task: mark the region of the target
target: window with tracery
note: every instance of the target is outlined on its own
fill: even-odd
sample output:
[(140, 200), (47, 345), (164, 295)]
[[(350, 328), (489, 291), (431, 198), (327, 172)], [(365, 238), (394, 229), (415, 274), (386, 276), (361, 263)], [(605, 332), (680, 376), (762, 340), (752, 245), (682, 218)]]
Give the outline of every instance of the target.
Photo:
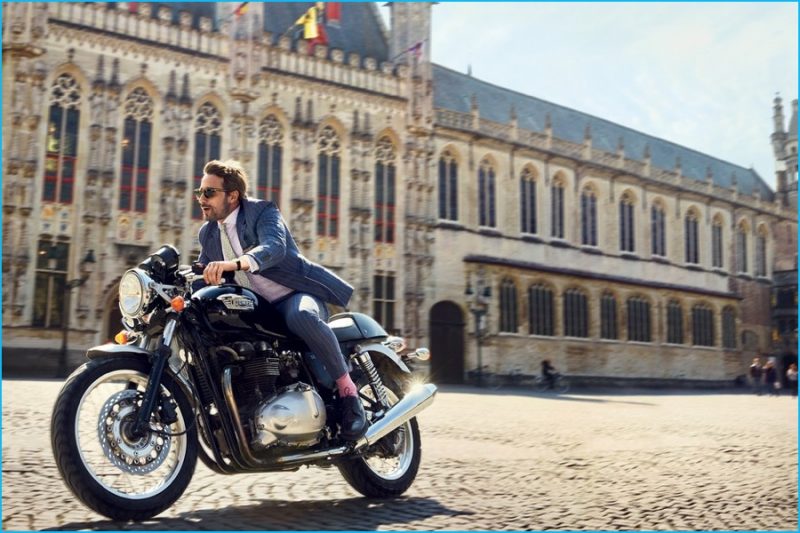
[(748, 270), (747, 237), (747, 225), (743, 223), (738, 226), (736, 240), (736, 247), (737, 271), (745, 274)]
[(601, 314), (601, 338), (606, 339), (618, 339), (617, 303), (615, 296), (611, 292), (607, 292), (602, 295), (600, 308)]
[(643, 297), (635, 296), (627, 299), (627, 309), (628, 341), (651, 342), (651, 303)]
[(478, 175), (478, 191), (479, 213), (479, 225), (486, 227), (496, 227), (495, 198), (495, 171), (488, 159), (484, 159), (479, 166)]
[(673, 344), (683, 344), (684, 340), (682, 307), (679, 301), (673, 300), (667, 304), (667, 337), (666, 342)]
[(388, 137), (382, 137), (376, 146), (375, 183), (375, 242), (393, 243), (395, 239), (396, 165), (396, 157), (394, 145)]
[(692, 307), (692, 344), (698, 346), (714, 346), (714, 318), (712, 309), (708, 305), (702, 304), (698, 304)]
[(767, 236), (765, 228), (761, 227), (756, 238), (756, 275), (764, 278), (767, 274)]
[(517, 290), (514, 281), (510, 279), (504, 279), (501, 284), (500, 289), (500, 331), (507, 332), (516, 333), (518, 328), (518, 317)]
[(624, 193), (619, 203), (620, 231), (620, 250), (624, 252), (635, 252), (635, 241), (634, 237), (635, 233), (634, 222), (635, 224), (634, 211), (634, 202), (631, 194)]
[(651, 251), (654, 256), (666, 257), (666, 226), (665, 221), (666, 219), (664, 207), (659, 203), (654, 203), (651, 209)]
[(597, 196), (591, 188), (586, 188), (581, 195), (581, 244), (591, 246), (597, 246)]
[(317, 235), (336, 238), (338, 234), (340, 190), (341, 145), (338, 134), (331, 126), (325, 126), (320, 132), (317, 140), (318, 146), (318, 182), (317, 205)]
[(722, 268), (724, 264), (723, 259), (723, 225), (721, 219), (717, 218), (716, 217), (712, 225), (712, 267), (718, 268)]
[(48, 117), (44, 171), (43, 201), (71, 204), (73, 200), (80, 117), (81, 88), (74, 78), (67, 74), (62, 74), (53, 83), (50, 93), (50, 105)]
[(554, 336), (554, 295), (552, 290), (544, 285), (538, 284), (530, 287), (528, 291), (529, 333), (535, 335)]
[(585, 292), (579, 289), (567, 289), (563, 295), (563, 304), (564, 336), (585, 338), (589, 336), (588, 331), (588, 300)]
[(564, 185), (562, 181), (557, 179), (554, 182), (551, 187), (551, 236), (555, 238), (562, 239), (564, 238)]
[(696, 212), (692, 210), (686, 215), (684, 223), (685, 225), (685, 259), (686, 263), (695, 264), (699, 264), (699, 247), (698, 238), (699, 234), (698, 229), (698, 217)]
[[(195, 116), (194, 127), (194, 139), (195, 143), (193, 163), (193, 184), (195, 189), (199, 188), (204, 174), (203, 170), (207, 162), (220, 159), (221, 149), (222, 117), (217, 107), (209, 102), (205, 102), (199, 107)], [(192, 217), (198, 220), (202, 218), (202, 213), (198, 202), (193, 198)]]
[(140, 87), (135, 89), (129, 94), (124, 103), (124, 114), (120, 182), (119, 209), (125, 211), (146, 212), (152, 135), (153, 107), (153, 101), (144, 89)]
[(279, 206), (281, 188), (283, 129), (277, 118), (270, 114), (263, 119), (259, 125), (258, 164), (257, 186), (256, 195), (259, 198), (272, 201)]
[(458, 166), (454, 156), (449, 151), (445, 151), (441, 156), (439, 162), (439, 218), (445, 220), (458, 221)]
[(531, 170), (527, 168), (522, 172), (520, 184), (520, 201), (521, 223), (521, 229), (522, 233), (537, 234), (537, 216), (536, 193), (536, 183), (535, 176)]
[(66, 242), (43, 239), (39, 241), (37, 250), (32, 325), (36, 327), (47, 327), (52, 328), (62, 326), (64, 315), (64, 305), (65, 291), (69, 290), (66, 285), (70, 244)]

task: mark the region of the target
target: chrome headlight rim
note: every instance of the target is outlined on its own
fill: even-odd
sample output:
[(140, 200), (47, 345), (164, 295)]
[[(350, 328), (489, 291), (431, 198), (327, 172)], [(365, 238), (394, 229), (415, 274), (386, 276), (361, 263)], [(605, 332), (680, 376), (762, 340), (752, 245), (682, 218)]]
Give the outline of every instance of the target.
[[(135, 268), (129, 270), (124, 273), (120, 281), (119, 296), (119, 307), (123, 317), (131, 319), (137, 319), (143, 316), (153, 300), (154, 294), (152, 287), (153, 281), (147, 273), (140, 269)], [(122, 293), (123, 285), (127, 278), (134, 278), (139, 285), (140, 297), (138, 303), (134, 309), (127, 309), (123, 304), (123, 297)]]

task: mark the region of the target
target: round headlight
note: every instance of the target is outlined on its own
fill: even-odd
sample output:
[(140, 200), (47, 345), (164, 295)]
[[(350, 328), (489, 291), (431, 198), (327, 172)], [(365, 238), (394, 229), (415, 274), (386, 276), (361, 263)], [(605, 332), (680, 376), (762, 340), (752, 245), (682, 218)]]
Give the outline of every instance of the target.
[(123, 316), (130, 318), (137, 318), (142, 315), (150, 300), (149, 279), (145, 274), (135, 269), (129, 271), (124, 274), (120, 282), (119, 289), (119, 306)]

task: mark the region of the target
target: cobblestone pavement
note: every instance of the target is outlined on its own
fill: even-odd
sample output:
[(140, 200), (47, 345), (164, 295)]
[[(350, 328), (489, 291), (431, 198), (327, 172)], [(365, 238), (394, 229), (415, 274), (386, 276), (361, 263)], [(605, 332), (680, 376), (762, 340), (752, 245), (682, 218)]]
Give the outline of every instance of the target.
[(49, 441), (49, 421), (58, 381), (3, 381), (3, 529), (176, 530), (435, 530), (607, 529), (798, 530), (798, 469), (797, 400), (790, 398), (726, 394), (584, 393), (556, 396), (513, 391), (479, 393), (475, 388), (443, 387), (433, 405), (419, 416), (422, 433), (423, 461), (416, 482), (404, 497), (387, 501), (364, 499), (349, 487), (335, 469), (304, 468), (294, 473), (223, 476), (214, 474), (200, 464), (184, 496), (170, 510), (144, 523), (114, 523), (85, 509), (66, 489), (53, 462)]

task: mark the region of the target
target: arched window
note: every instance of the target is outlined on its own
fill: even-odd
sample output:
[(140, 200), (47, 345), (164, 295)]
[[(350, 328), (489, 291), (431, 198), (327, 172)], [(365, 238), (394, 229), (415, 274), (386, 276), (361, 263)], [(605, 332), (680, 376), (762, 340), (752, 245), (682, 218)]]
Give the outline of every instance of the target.
[(667, 337), (666, 342), (673, 344), (683, 344), (684, 340), (683, 327), (683, 317), (681, 304), (675, 300), (671, 300), (667, 306)]
[[(195, 119), (195, 140), (193, 174), (194, 188), (199, 188), (202, 180), (204, 166), (208, 161), (220, 159), (221, 145), (222, 119), (219, 111), (211, 102), (205, 102), (198, 109)], [(193, 200), (192, 217), (198, 220), (203, 216), (198, 202)]]
[(699, 263), (698, 227), (698, 218), (697, 214), (694, 210), (690, 210), (685, 217), (685, 259), (686, 263), (695, 264)]
[(518, 328), (518, 319), (517, 292), (515, 283), (510, 279), (504, 279), (501, 284), (500, 289), (500, 331), (516, 333)]
[(553, 291), (543, 285), (535, 285), (530, 287), (528, 292), (529, 306), (529, 333), (535, 335), (539, 335), (554, 336), (554, 318)]
[(581, 231), (582, 237), (581, 244), (591, 246), (597, 246), (597, 213), (596, 204), (597, 206), (596, 196), (593, 190), (587, 187), (583, 191), (581, 197)]
[(375, 191), (375, 242), (393, 243), (395, 239), (395, 201), (396, 193), (395, 180), (396, 158), (394, 145), (388, 137), (382, 137), (376, 148)]
[(715, 218), (712, 224), (712, 267), (717, 268), (721, 268), (724, 266), (723, 243), (723, 224), (720, 217), (715, 217)]
[(640, 296), (632, 297), (627, 300), (627, 309), (628, 341), (651, 342), (651, 307), (649, 301)]
[(632, 197), (629, 193), (624, 193), (619, 203), (620, 231), (620, 250), (624, 252), (635, 252), (634, 229), (634, 202)]
[(665, 209), (661, 203), (654, 203), (651, 208), (651, 251), (654, 256), (666, 257), (666, 238)]
[(616, 298), (612, 293), (607, 292), (602, 295), (600, 312), (601, 316), (601, 338), (606, 339), (618, 339), (617, 305)]
[(479, 166), (478, 177), (479, 226), (487, 227), (496, 227), (495, 200), (495, 171), (488, 159), (484, 159)]
[(585, 293), (578, 289), (567, 289), (563, 295), (563, 305), (564, 335), (571, 337), (580, 337), (584, 338), (588, 337), (588, 312), (587, 297)]
[(756, 240), (756, 275), (762, 277), (766, 277), (767, 273), (767, 232), (765, 227), (761, 226), (759, 229)]
[(62, 74), (53, 83), (50, 93), (50, 104), (47, 129), (44, 176), (43, 201), (71, 204), (73, 200), (73, 191), (76, 173), (76, 163), (80, 116), (81, 88), (73, 77), (67, 74)]
[(273, 201), (276, 205), (280, 206), (280, 199), (282, 176), (282, 162), (283, 158), (282, 147), (284, 135), (282, 127), (276, 116), (271, 114), (263, 118), (259, 126), (258, 163), (257, 189), (256, 194), (258, 198)]
[(126, 211), (146, 212), (149, 174), (153, 112), (153, 99), (140, 87), (133, 90), (126, 99), (124, 105), (124, 115), (120, 183), (119, 210)]
[(555, 179), (551, 187), (551, 236), (560, 239), (564, 239), (564, 183), (559, 179)]
[(325, 126), (321, 131), (318, 138), (318, 147), (319, 151), (318, 160), (317, 232), (318, 236), (338, 237), (339, 202), (340, 196), (340, 167), (341, 147), (338, 135), (331, 126)]
[(537, 216), (536, 193), (536, 183), (535, 176), (529, 168), (523, 170), (520, 183), (520, 200), (521, 222), (521, 229), (522, 233), (537, 234)]
[(704, 304), (698, 304), (692, 307), (692, 344), (698, 346), (714, 346), (714, 320), (712, 308)]
[(745, 223), (741, 223), (737, 228), (736, 243), (736, 253), (737, 263), (736, 267), (738, 272), (746, 273), (748, 271), (747, 244), (747, 226)]
[(67, 275), (70, 246), (68, 242), (44, 240), (39, 241), (36, 260), (35, 284), (32, 325), (36, 327), (56, 328), (62, 326), (65, 291), (69, 290), (67, 286)]
[(736, 314), (734, 308), (730, 306), (726, 306), (722, 312), (722, 339), (723, 347), (727, 349), (737, 349), (736, 319)]
[(454, 157), (449, 151), (445, 151), (440, 158), (439, 163), (439, 219), (458, 221), (458, 168), (457, 163)]

